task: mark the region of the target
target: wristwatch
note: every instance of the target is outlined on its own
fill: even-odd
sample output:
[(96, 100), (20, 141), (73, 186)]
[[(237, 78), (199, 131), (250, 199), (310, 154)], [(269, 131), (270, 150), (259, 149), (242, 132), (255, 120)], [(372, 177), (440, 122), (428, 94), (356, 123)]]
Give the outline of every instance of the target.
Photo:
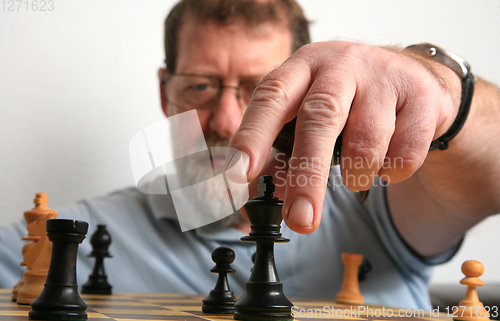
[(428, 43), (420, 43), (422, 44), (411, 45), (405, 48), (437, 61), (448, 67), (456, 73), (460, 77), (462, 84), (462, 93), (460, 106), (455, 120), (447, 132), (432, 142), (429, 150), (436, 150), (434, 149), (444, 150), (448, 148), (448, 142), (455, 137), (463, 126), (467, 118), (470, 108), (476, 79), (470, 71), (470, 67), (469, 63), (459, 56), (447, 50)]

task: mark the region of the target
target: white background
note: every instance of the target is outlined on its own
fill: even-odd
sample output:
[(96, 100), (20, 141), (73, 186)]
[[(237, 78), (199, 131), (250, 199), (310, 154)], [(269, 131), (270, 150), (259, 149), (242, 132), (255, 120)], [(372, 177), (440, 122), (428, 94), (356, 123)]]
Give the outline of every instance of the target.
[[(162, 29), (163, 20), (174, 2), (165, 0), (131, 1), (81, 1), (53, 0), (53, 11), (40, 12), (42, 1), (27, 0), (17, 1), (9, 12), (11, 0), (0, 1), (0, 226), (22, 217), (22, 213), (31, 208), (35, 192), (48, 192), (51, 208), (67, 204), (83, 198), (99, 195), (133, 184), (128, 152), (129, 139), (139, 130), (161, 119), (156, 72), (163, 62)], [(307, 16), (313, 23), (311, 27), (313, 41), (345, 39), (380, 45), (399, 44), (404, 46), (420, 42), (435, 43), (464, 57), (470, 62), (476, 74), (500, 84), (500, 0), (443, 0), (439, 1), (391, 0), (342, 0), (301, 0)], [(482, 278), (487, 282), (500, 282), (499, 218), (492, 218), (469, 233), (465, 246), (453, 261), (437, 270), (433, 282), (457, 283), (461, 277), (460, 266), (464, 259), (478, 259), (484, 263), (486, 271)], [(33, 11), (33, 3), (38, 4), (38, 11)]]

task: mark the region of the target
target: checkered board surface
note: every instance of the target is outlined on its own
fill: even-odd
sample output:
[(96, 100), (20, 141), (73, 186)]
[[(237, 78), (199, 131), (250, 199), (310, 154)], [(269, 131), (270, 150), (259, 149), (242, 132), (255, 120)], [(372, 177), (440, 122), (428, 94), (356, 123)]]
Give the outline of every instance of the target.
[[(143, 294), (139, 293), (118, 293), (111, 295), (81, 295), (88, 306), (87, 312), (89, 320), (98, 321), (131, 321), (146, 320), (150, 321), (161, 320), (176, 320), (199, 321), (209, 320), (216, 321), (226, 321), (233, 320), (232, 315), (214, 314), (203, 313), (201, 309), (203, 295), (193, 295), (158, 293)], [(329, 301), (293, 299), (291, 300), (295, 305), (295, 320), (312, 320), (316, 321), (327, 320), (362, 320), (377, 321), (386, 320), (395, 321), (402, 320), (406, 321), (417, 320), (437, 321), (452, 320), (444, 318), (416, 317), (405, 318), (401, 317), (369, 317), (364, 313), (357, 313), (356, 317), (344, 315), (340, 317), (335, 317), (335, 309), (345, 309), (356, 312), (356, 307), (348, 305), (343, 305)], [(9, 289), (0, 289), (0, 321), (28, 321), (28, 312), (32, 307), (25, 305), (19, 305), (11, 300), (11, 294)], [(316, 309), (316, 316), (310, 313)], [(309, 308), (309, 315), (306, 315)]]

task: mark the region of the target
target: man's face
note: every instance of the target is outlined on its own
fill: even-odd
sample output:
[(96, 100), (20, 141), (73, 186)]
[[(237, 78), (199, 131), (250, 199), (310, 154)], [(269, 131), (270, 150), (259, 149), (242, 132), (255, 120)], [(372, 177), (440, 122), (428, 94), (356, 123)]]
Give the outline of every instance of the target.
[[(265, 24), (253, 29), (239, 23), (223, 26), (212, 23), (201, 24), (192, 19), (187, 19), (179, 33), (179, 41), (175, 74), (189, 74), (210, 76), (219, 80), (223, 86), (238, 87), (243, 83), (251, 83), (258, 84), (260, 78), (286, 60), (291, 53), (291, 33), (285, 28), (270, 24)], [(197, 111), (204, 138), (190, 130), (185, 124), (173, 124), (175, 141), (173, 144), (174, 154), (191, 156), (176, 163), (177, 170), (183, 181), (181, 185), (190, 186), (213, 177), (212, 168), (203, 153), (198, 153), (200, 157), (191, 154), (205, 144), (209, 147), (226, 147), (240, 125), (246, 106), (242, 99), (238, 99), (236, 88), (222, 88), (219, 98), (210, 108)], [(162, 106), (167, 117), (187, 111), (173, 103), (178, 97), (171, 80), (162, 89)], [(205, 189), (200, 195), (190, 195), (191, 200), (197, 199), (201, 205), (210, 199), (223, 199), (227, 193), (225, 186), (214, 186)], [(215, 175), (224, 166), (226, 153), (217, 154), (213, 148), (211, 154)], [(235, 222), (226, 220), (227, 225)], [(238, 213), (239, 220), (243, 220)]]
[[(245, 82), (258, 82), (260, 78), (287, 59), (291, 53), (291, 35), (288, 29), (271, 24), (266, 24), (250, 29), (243, 24), (238, 23), (225, 26), (221, 26), (214, 23), (199, 24), (195, 19), (187, 19), (180, 30), (177, 59), (175, 73), (185, 73), (212, 76), (221, 80), (223, 85), (236, 87)], [(211, 109), (197, 111), (205, 138), (209, 146), (221, 140), (228, 141), (234, 134), (240, 125), (246, 106), (241, 106), (241, 101), (237, 98), (235, 88), (224, 88), (221, 93), (220, 98)], [(168, 97), (163, 110), (168, 117), (184, 111), (173, 104), (168, 104)], [(194, 138), (183, 137), (183, 144), (191, 145)]]

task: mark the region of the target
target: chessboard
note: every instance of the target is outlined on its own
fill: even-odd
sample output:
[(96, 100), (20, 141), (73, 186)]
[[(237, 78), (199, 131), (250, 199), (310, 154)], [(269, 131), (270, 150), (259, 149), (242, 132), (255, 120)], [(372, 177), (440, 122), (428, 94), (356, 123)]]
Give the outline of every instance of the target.
[[(203, 295), (156, 293), (118, 293), (110, 295), (81, 295), (88, 306), (87, 311), (89, 321), (104, 321), (173, 320), (200, 321), (204, 320), (221, 321), (233, 320), (233, 316), (229, 314), (211, 314), (203, 313), (201, 309)], [(307, 299), (298, 299), (290, 298), (295, 305), (292, 310), (295, 320), (312, 320), (316, 321), (327, 320), (365, 320), (369, 321), (389, 319), (394, 321), (401, 320), (409, 321), (420, 320), (452, 320), (441, 313), (439, 317), (432, 317), (429, 313), (422, 310), (401, 309), (378, 306), (351, 306), (330, 301)], [(11, 289), (0, 289), (0, 321), (28, 321), (28, 311), (32, 308), (28, 305), (19, 305), (11, 300)]]

